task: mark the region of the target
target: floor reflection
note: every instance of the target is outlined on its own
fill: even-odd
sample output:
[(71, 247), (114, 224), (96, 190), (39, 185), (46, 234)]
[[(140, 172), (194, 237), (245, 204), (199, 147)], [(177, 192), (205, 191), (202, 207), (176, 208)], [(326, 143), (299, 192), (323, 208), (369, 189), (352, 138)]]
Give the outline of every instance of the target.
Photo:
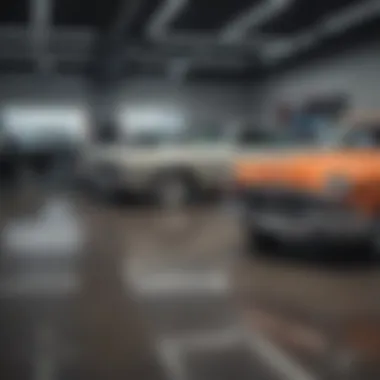
[(380, 274), (376, 266), (351, 270), (332, 270), (309, 263), (305, 266), (292, 259), (257, 258), (244, 256), (238, 230), (230, 215), (219, 208), (199, 208), (177, 213), (158, 210), (132, 210), (122, 205), (113, 205), (67, 194), (54, 194), (32, 191), (1, 199), (0, 314), (0, 378), (20, 380), (92, 379), (168, 379), (209, 380), (229, 378), (270, 380), (278, 378), (327, 379), (345, 378), (370, 380), (379, 378), (380, 329), (379, 304), (376, 292), (380, 284)]
[[(96, 208), (87, 208), (68, 195), (53, 195), (42, 199), (35, 198), (36, 207), (25, 207), (25, 214), (12, 197), (13, 204), (3, 207), (2, 220), (0, 271), (0, 378), (23, 379), (123, 379), (127, 378), (152, 379), (160, 378), (160, 370), (155, 358), (136, 307), (128, 295), (119, 270), (120, 253), (125, 251), (122, 229), (114, 228), (106, 212), (101, 212)], [(32, 206), (33, 200), (23, 196), (17, 197), (25, 205)]]

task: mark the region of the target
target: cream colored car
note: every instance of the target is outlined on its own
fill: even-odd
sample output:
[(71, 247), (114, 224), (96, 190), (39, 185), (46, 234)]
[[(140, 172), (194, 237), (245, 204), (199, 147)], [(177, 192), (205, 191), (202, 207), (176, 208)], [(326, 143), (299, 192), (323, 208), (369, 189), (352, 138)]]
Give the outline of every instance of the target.
[(217, 128), (208, 127), (200, 129), (189, 129), (178, 132), (144, 131), (130, 136), (126, 141), (100, 144), (94, 144), (88, 147), (83, 157), (81, 168), (81, 176), (89, 182), (95, 190), (102, 194), (109, 195), (119, 191), (127, 191), (142, 194), (152, 194), (160, 204), (167, 206), (177, 206), (187, 202), (199, 193), (212, 190), (223, 190), (230, 184), (232, 164), (237, 157), (248, 156), (255, 156), (259, 159), (262, 155), (267, 156), (291, 147), (280, 143), (280, 133), (269, 130), (249, 128), (229, 128), (230, 132)]

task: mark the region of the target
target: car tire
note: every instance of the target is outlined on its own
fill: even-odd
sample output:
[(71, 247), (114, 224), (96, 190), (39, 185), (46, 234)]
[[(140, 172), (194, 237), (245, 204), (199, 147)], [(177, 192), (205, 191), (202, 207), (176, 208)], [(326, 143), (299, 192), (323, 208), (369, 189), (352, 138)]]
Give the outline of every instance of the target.
[(371, 258), (376, 261), (380, 263), (380, 220), (378, 220), (375, 224), (375, 225), (372, 232), (371, 247), (370, 245), (371, 254)]
[(270, 253), (274, 250), (276, 246), (276, 242), (275, 238), (269, 235), (262, 232), (246, 229), (244, 240), (245, 240), (245, 244), (246, 250), (249, 255), (256, 256), (262, 256)]

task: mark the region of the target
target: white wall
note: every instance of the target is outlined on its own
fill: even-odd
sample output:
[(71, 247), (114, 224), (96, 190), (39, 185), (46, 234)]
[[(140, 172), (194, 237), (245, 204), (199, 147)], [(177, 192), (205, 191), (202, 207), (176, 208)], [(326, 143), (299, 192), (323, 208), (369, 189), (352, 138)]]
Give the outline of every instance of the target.
[(35, 144), (48, 141), (59, 141), (83, 139), (88, 127), (88, 111), (85, 96), (85, 85), (83, 81), (74, 77), (39, 77), (28, 75), (17, 75), (1, 77), (0, 97), (1, 113), (4, 129), (8, 131), (22, 143), (27, 144)]
[(342, 93), (348, 95), (351, 107), (369, 109), (380, 108), (380, 49), (378, 44), (359, 48), (335, 57), (322, 59), (317, 61), (274, 76), (268, 80), (253, 86), (251, 96), (252, 112), (263, 120), (270, 120), (273, 116), (273, 111), (278, 103), (285, 101), (295, 105), (306, 97), (321, 94)]
[(186, 83), (175, 83), (160, 81), (144, 80), (137, 80), (127, 81), (120, 86), (116, 97), (117, 108), (119, 113), (133, 113), (146, 112), (152, 114), (157, 114), (157, 123), (161, 119), (166, 119), (161, 115), (167, 115), (169, 122), (174, 119), (181, 120), (186, 124), (194, 125), (199, 121), (209, 120), (223, 123), (243, 117), (247, 112), (249, 88), (238, 85), (231, 86), (225, 85), (205, 85)]
[[(123, 81), (113, 93), (108, 94), (99, 107), (105, 110), (100, 112), (113, 112), (135, 114), (142, 113), (156, 115), (153, 121), (165, 123), (165, 118), (170, 121), (179, 120), (186, 124), (195, 124), (199, 121), (209, 120), (223, 123), (243, 117), (247, 111), (249, 87), (240, 85), (206, 84), (176, 83), (162, 80), (140, 79)], [(91, 95), (85, 81), (80, 78), (70, 76), (37, 78), (31, 75), (17, 76), (1, 77), (0, 98), (0, 103), (3, 109), (9, 107), (55, 107), (59, 105), (69, 108), (87, 110)]]
[(52, 103), (77, 104), (84, 101), (86, 92), (85, 82), (80, 78), (72, 76), (38, 77), (34, 75), (10, 75), (0, 77), (1, 84), (0, 89), (0, 103), (22, 103), (31, 104)]

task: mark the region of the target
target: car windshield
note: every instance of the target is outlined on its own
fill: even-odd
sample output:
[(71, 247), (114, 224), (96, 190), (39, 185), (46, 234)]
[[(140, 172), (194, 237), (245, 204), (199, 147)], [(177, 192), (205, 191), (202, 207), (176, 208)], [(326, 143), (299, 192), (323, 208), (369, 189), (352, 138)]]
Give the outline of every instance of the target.
[(341, 139), (340, 144), (342, 147), (351, 148), (380, 148), (380, 123), (375, 125), (355, 126), (346, 132)]
[(237, 144), (240, 146), (261, 146), (265, 147), (276, 146), (288, 146), (297, 144), (292, 135), (288, 130), (284, 130), (277, 128), (269, 127), (267, 128), (244, 128), (238, 133), (237, 138)]

